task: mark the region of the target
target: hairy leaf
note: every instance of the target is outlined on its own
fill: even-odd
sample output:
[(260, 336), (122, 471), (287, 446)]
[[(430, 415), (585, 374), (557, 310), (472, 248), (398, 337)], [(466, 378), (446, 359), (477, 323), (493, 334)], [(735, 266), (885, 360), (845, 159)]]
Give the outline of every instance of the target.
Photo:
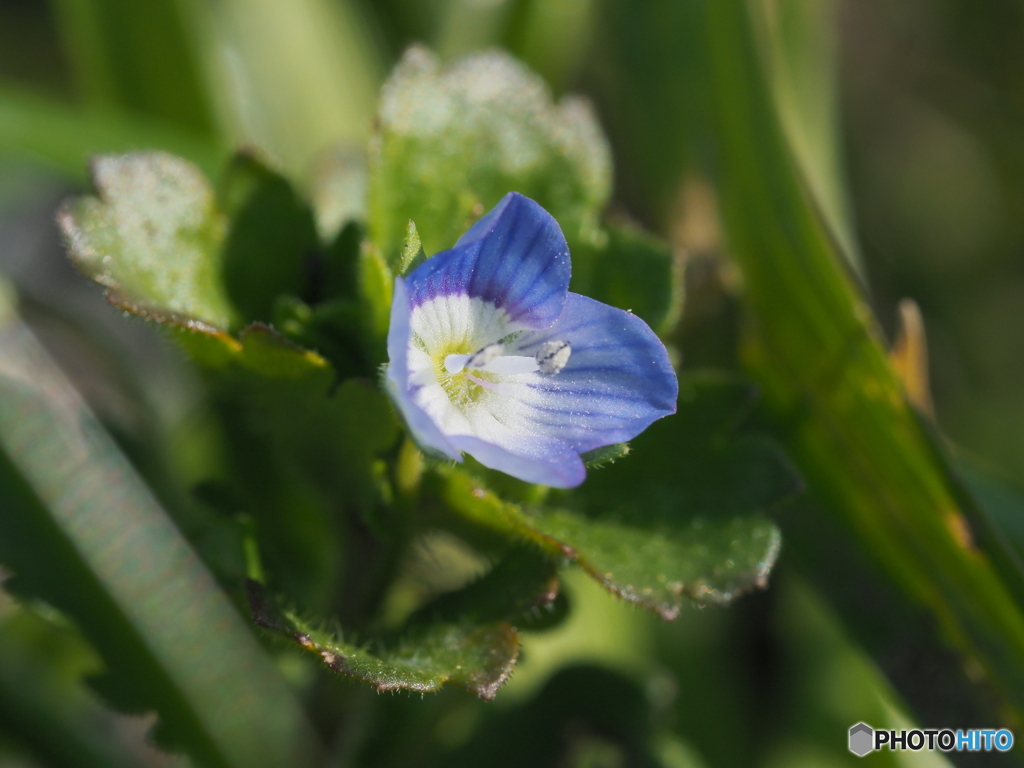
[(672, 620), (686, 599), (702, 603), (727, 603), (741, 593), (765, 586), (782, 542), (777, 528), (759, 512), (796, 493), (801, 481), (772, 441), (752, 434), (736, 437), (732, 433), (753, 406), (757, 391), (743, 380), (695, 375), (682, 379), (678, 414), (658, 422), (631, 443), (629, 455), (592, 473), (584, 485), (559, 499), (563, 509), (529, 509), (502, 501), (466, 472), (455, 468), (438, 468), (439, 494), (447, 508), (474, 524), (496, 531), (506, 538), (530, 540), (547, 552), (574, 560), (606, 589)]
[(511, 673), (519, 652), (518, 632), (510, 624), (503, 622), (480, 625), (467, 622), (422, 624), (403, 634), (401, 639), (387, 645), (365, 647), (308, 626), (295, 615), (277, 610), (264, 595), (260, 586), (251, 581), (249, 591), (254, 621), (261, 626), (290, 639), (307, 651), (317, 655), (326, 666), (336, 672), (372, 685), (379, 691), (408, 690), (423, 692), (436, 691), (447, 683), (463, 688), (486, 700), (492, 699)]
[(93, 161), (92, 174), (98, 197), (80, 197), (68, 203), (57, 216), (73, 261), (86, 274), (103, 285), (123, 304), (189, 318), (221, 330), (231, 327), (237, 316), (227, 297), (221, 279), (221, 249), (227, 221), (217, 208), (214, 194), (204, 176), (191, 163), (164, 153), (134, 153), (120, 156), (101, 156)]
[(587, 103), (569, 98), (555, 105), (544, 83), (507, 55), (494, 52), (471, 55), (444, 68), (425, 48), (409, 49), (383, 90), (378, 130), (371, 148), (369, 194), (369, 235), (393, 269), (399, 263), (407, 222), (415, 220), (427, 255), (451, 247), (469, 224), (513, 190), (535, 199), (560, 222), (571, 245), (591, 237), (610, 190), (611, 166), (607, 144)]

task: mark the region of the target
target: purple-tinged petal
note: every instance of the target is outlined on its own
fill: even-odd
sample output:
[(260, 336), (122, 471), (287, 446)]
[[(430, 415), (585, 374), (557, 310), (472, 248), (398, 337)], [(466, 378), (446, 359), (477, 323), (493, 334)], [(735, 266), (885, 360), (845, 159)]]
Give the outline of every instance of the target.
[(405, 421), (414, 439), (421, 448), (440, 453), (459, 462), (463, 460), (460, 453), (445, 436), (437, 424), (414, 400), (418, 385), (410, 382), (408, 358), (411, 332), (409, 322), (411, 312), (405, 281), (399, 277), (395, 282), (387, 344), (389, 357), (389, 363), (386, 376), (388, 392)]
[(678, 393), (678, 381), (663, 344), (643, 320), (632, 314), (570, 292), (563, 313), (551, 327), (540, 331), (527, 331), (516, 341), (515, 355), (533, 355), (547, 341), (568, 341), (572, 349), (567, 365), (556, 375), (529, 374), (505, 381), (502, 400), (490, 399), (490, 408), (498, 419), (523, 431), (540, 432), (563, 441), (581, 453), (603, 446), (630, 440), (659, 418), (675, 412)]
[(474, 224), (452, 249), (433, 256), (408, 277), (409, 305), (416, 307), (441, 295), (462, 294), (485, 301), (503, 310), (513, 322), (529, 328), (543, 328), (554, 322), (561, 312), (566, 298), (571, 271), (569, 253), (563, 234), (554, 218), (535, 202), (517, 193), (509, 193), (486, 215)]

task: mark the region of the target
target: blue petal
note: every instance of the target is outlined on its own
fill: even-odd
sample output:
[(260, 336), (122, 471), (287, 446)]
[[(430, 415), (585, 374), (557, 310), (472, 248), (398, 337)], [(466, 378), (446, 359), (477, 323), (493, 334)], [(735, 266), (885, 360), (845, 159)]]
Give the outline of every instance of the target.
[(566, 298), (571, 272), (568, 247), (557, 222), (537, 203), (517, 193), (509, 193), (486, 215), (474, 224), (452, 249), (433, 256), (408, 277), (409, 302), (413, 308), (442, 294), (467, 294), (489, 302), (504, 310), (512, 320), (530, 328), (543, 328), (554, 322), (561, 312)]
[(514, 384), (509, 394), (510, 409), (506, 424), (514, 417), (518, 429), (540, 432), (565, 442), (580, 453), (603, 446), (630, 440), (657, 419), (675, 412), (678, 393), (678, 381), (663, 343), (638, 316), (570, 292), (563, 311), (554, 325), (541, 331), (527, 331), (517, 341), (517, 354), (533, 355), (545, 341), (564, 340), (571, 344), (572, 352), (567, 365), (560, 373), (551, 376), (531, 375)]
[(395, 282), (387, 344), (389, 361), (386, 377), (388, 392), (404, 419), (416, 443), (428, 452), (434, 451), (461, 462), (462, 457), (458, 449), (453, 446), (426, 412), (413, 401), (413, 392), (409, 387), (408, 352), (410, 337), (409, 319), (411, 309), (405, 282), (399, 277)]
[(586, 477), (585, 466), (577, 453), (568, 444), (556, 439), (518, 432), (506, 428), (496, 435), (494, 430), (488, 430), (487, 439), (469, 435), (456, 435), (451, 437), (452, 444), (471, 455), (483, 465), (528, 482), (559, 488), (571, 488), (580, 485)]

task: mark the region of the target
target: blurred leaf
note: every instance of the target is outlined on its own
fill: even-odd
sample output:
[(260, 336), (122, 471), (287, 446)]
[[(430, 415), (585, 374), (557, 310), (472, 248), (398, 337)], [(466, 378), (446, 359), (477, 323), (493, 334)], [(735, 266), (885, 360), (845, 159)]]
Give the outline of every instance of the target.
[(793, 3), (776, 0), (759, 0), (762, 11), (757, 18), (769, 66), (770, 84), (779, 118), (802, 175), (813, 194), (813, 199), (830, 231), (836, 239), (839, 252), (863, 278), (862, 259), (854, 231), (852, 210), (848, 194), (840, 140), (837, 55), (839, 3), (834, 0), (822, 0), (812, 3)]
[(108, 670), (97, 685), (113, 703), (136, 713), (156, 708), (161, 717), (160, 739), (187, 750), (200, 764), (218, 766), (276, 766), (304, 761), (295, 751), (308, 745), (303, 716), (280, 677), (252, 639), (233, 608), (127, 462), (46, 355), (5, 304), (0, 339), (0, 483), (7, 508), (0, 518), (0, 558), (16, 575), (9, 585), (18, 594), (43, 599), (69, 614), (101, 653)]
[(508, 622), (482, 625), (446, 623), (425, 625), (407, 633), (391, 647), (369, 650), (303, 624), (297, 617), (277, 611), (262, 593), (261, 587), (253, 582), (249, 586), (254, 621), (261, 626), (289, 638), (306, 650), (317, 655), (331, 670), (372, 685), (380, 692), (403, 689), (424, 692), (436, 691), (447, 682), (463, 688), (486, 700), (492, 699), (511, 673), (519, 651), (518, 633)]
[(587, 253), (582, 259), (574, 259), (574, 270), (572, 290), (603, 302), (632, 312), (640, 317), (659, 334), (667, 333), (679, 318), (682, 306), (682, 274), (667, 243), (637, 227), (613, 225), (607, 230), (607, 242), (586, 249)]
[(381, 66), (372, 35), (355, 3), (330, 0), (263, 0), (255, 4), (246, 0), (223, 0), (214, 4), (197, 0), (181, 0), (179, 5), (186, 16), (223, 129), (232, 144), (261, 146), (292, 174), (305, 174), (318, 154), (339, 144), (346, 149), (362, 145), (367, 136), (381, 76)]
[(511, 549), (491, 571), (463, 588), (443, 595), (422, 608), (410, 619), (410, 624), (438, 622), (469, 621), (474, 624), (482, 624), (509, 619), (516, 627), (526, 624), (529, 628), (539, 619), (543, 618), (542, 610), (550, 608), (560, 593), (556, 563), (534, 548), (515, 547)]
[(142, 764), (100, 729), (109, 725), (113, 715), (101, 707), (82, 687), (67, 680), (56, 655), (50, 647), (53, 639), (37, 631), (20, 631), (26, 611), (5, 620), (0, 627), (0, 722), (17, 734), (47, 766), (58, 768), (125, 768)]
[[(358, 264), (358, 282), (360, 298), (372, 336), (380, 342), (377, 346), (381, 355), (384, 350), (384, 343), (390, 323), (390, 312), (394, 282), (394, 276), (379, 248), (370, 242), (364, 242), (360, 250)], [(384, 358), (375, 362), (384, 363)]]
[(487, 765), (506, 766), (634, 766), (641, 768), (697, 768), (702, 764), (679, 745), (666, 756), (659, 747), (662, 734), (657, 726), (664, 715), (640, 685), (620, 673), (596, 666), (571, 666), (557, 672), (532, 700), (515, 708), (489, 711), (487, 719), (468, 744), (445, 756), (443, 764), (450, 767)]
[(212, 114), (196, 59), (196, 50), (177, 0), (148, 0), (144, 4), (127, 0), (55, 0), (51, 4), (79, 90), (88, 105), (104, 107), (122, 107), (163, 119), (168, 123), (203, 132), (211, 132), (213, 128)]
[[(249, 366), (232, 364), (211, 375), (212, 396), (224, 429), (235, 511), (251, 516), (269, 585), (304, 610), (325, 613), (341, 602), (347, 621), (367, 610), (367, 603), (376, 597), (373, 581), (381, 551), (401, 539), (395, 512), (383, 504), (389, 490), (381, 476), (380, 455), (398, 443), (399, 425), (384, 394), (368, 382), (350, 379), (339, 384), (330, 366), (310, 366), (295, 375), (273, 377)], [(382, 526), (388, 537), (373, 532)], [(376, 514), (385, 516), (377, 526)]]
[(654, 423), (630, 445), (629, 456), (600, 471), (590, 473), (588, 480), (568, 497), (566, 503), (585, 512), (607, 514), (642, 526), (661, 521), (671, 525), (699, 516), (718, 520), (767, 508), (796, 493), (802, 486), (800, 479), (779, 447), (765, 435), (743, 432), (739, 429), (755, 408), (759, 395), (756, 387), (746, 380), (721, 375), (692, 373), (681, 377), (677, 414)]
[(1020, 558), (1024, 559), (1024, 493), (1013, 483), (977, 462), (961, 458), (956, 462), (956, 468), (979, 505), (991, 518)]
[(367, 174), (365, 153), (337, 148), (318, 157), (314, 164), (311, 176), (311, 197), (316, 215), (318, 232), (324, 242), (333, 241), (347, 224), (365, 221)]
[(594, 0), (518, 0), (513, 6), (505, 26), (503, 45), (551, 84), (557, 94), (564, 91), (567, 86), (577, 80), (582, 60), (591, 44), (594, 20), (599, 3)]
[(410, 48), (385, 86), (378, 121), (378, 130), (371, 146), (369, 194), (369, 235), (390, 265), (398, 263), (408, 221), (415, 220), (427, 255), (450, 248), (471, 223), (513, 190), (535, 199), (559, 221), (571, 246), (594, 237), (598, 216), (610, 194), (611, 164), (607, 144), (587, 103), (569, 98), (555, 105), (542, 81), (509, 56), (497, 52), (471, 55), (443, 69), (437, 59), (424, 48)]
[(315, 276), (311, 268), (317, 256), (318, 242), (316, 227), (310, 207), (299, 198), (289, 181), (268, 166), (252, 152), (241, 152), (232, 159), (220, 187), (221, 206), (231, 221), (223, 245), (223, 282), (233, 304), (248, 321), (267, 320), (272, 317), (275, 300), (280, 295), (309, 296)]
[(588, 57), (586, 80), (593, 83), (593, 91), (603, 123), (615, 145), (616, 197), (628, 202), (629, 210), (662, 232), (676, 215), (675, 204), (686, 165), (705, 159), (706, 151), (702, 145), (711, 113), (705, 61), (706, 41), (701, 29), (701, 3), (692, 2), (639, 3), (628, 0), (604, 0), (596, 4), (594, 41)]
[(228, 329), (237, 317), (227, 298), (221, 279), (221, 249), (227, 222), (217, 208), (212, 188), (198, 170), (187, 162), (164, 153), (135, 153), (122, 156), (105, 156), (94, 159), (92, 171), (98, 197), (82, 197), (69, 202), (57, 216), (73, 260), (83, 272), (109, 289), (122, 303), (193, 318), (214, 328)]
[(94, 154), (122, 152), (148, 147), (158, 147), (187, 158), (208, 174), (218, 171), (227, 153), (213, 140), (200, 134), (178, 129), (148, 117), (129, 112), (88, 110), (76, 109), (58, 102), (0, 87), (0, 150), (25, 154), (52, 166), (76, 180), (86, 181), (87, 159)]
[[(817, 504), (811, 513), (827, 517), (820, 524), (804, 525), (807, 514), (791, 525), (793, 549), (845, 613), (848, 625), (872, 651), (917, 708), (934, 711), (934, 695), (925, 684), (915, 690), (913, 680), (928, 665), (894, 665), (892, 643), (906, 636), (907, 616), (922, 615), (909, 654), (945, 658), (945, 677), (975, 694), (988, 716), (1010, 722), (1024, 716), (1024, 580), (1019, 567), (966, 494), (962, 494), (937, 441), (927, 433), (909, 405), (888, 361), (867, 306), (854, 288), (833, 245), (799, 183), (758, 63), (747, 6), (719, 2), (705, 7), (722, 161), (722, 199), (731, 247), (743, 271), (749, 320), (743, 353), (746, 364), (763, 386), (767, 405)], [(885, 606), (872, 602), (872, 615), (893, 619), (885, 627), (864, 620), (864, 587), (851, 592), (851, 573), (872, 571), (886, 579)], [(824, 524), (836, 529), (826, 540), (815, 534)]]

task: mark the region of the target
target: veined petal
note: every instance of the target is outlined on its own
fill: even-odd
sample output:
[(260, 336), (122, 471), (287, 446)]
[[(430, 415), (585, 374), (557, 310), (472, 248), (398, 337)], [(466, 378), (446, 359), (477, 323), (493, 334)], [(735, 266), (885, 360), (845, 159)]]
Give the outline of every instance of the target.
[(532, 355), (547, 341), (569, 341), (573, 350), (566, 367), (554, 376), (531, 374), (508, 377), (503, 380), (502, 397), (487, 398), (488, 408), (500, 422), (524, 431), (537, 432), (556, 437), (581, 453), (606, 445), (630, 440), (657, 419), (675, 412), (678, 393), (678, 382), (664, 345), (638, 316), (570, 292), (563, 311), (552, 327), (539, 331), (528, 331), (517, 339), (513, 354)]
[(549, 326), (560, 314), (566, 298), (571, 271), (568, 247), (557, 222), (537, 203), (517, 193), (508, 193), (495, 208), (474, 224), (452, 249), (433, 256), (408, 278), (408, 293), (411, 308), (415, 308), (442, 295), (464, 295), (479, 299), (504, 311), (510, 321), (523, 327), (537, 329)]
[(471, 455), (485, 466), (501, 471), (525, 481), (560, 488), (572, 488), (582, 483), (586, 475), (585, 467), (577, 452), (562, 440), (548, 436), (529, 433), (507, 426), (496, 419), (484, 409), (478, 408), (470, 417), (475, 434), (449, 436), (453, 445)]
[(437, 424), (414, 400), (419, 388), (430, 385), (410, 380), (409, 355), (411, 332), (409, 322), (411, 314), (405, 281), (399, 276), (395, 283), (387, 344), (390, 363), (386, 373), (387, 391), (399, 410), (417, 443), (424, 449), (436, 451), (457, 461), (462, 461), (461, 453), (445, 436)]

